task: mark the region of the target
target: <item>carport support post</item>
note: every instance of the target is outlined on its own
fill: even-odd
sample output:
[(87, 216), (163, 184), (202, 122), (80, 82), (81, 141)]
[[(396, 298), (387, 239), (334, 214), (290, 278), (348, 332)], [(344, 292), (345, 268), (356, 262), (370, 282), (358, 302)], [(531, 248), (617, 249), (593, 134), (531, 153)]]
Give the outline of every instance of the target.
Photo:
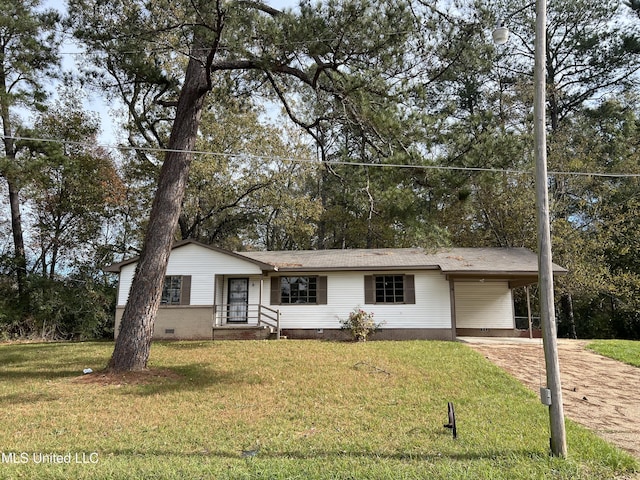
[(528, 284), (525, 288), (526, 297), (527, 305), (527, 314), (528, 322), (529, 338), (531, 339), (533, 338), (532, 325), (532, 316), (531, 311), (530, 292)]
[(557, 345), (554, 301), (548, 190), (547, 179), (546, 135), (546, 87), (545, 83), (546, 63), (546, 0), (536, 0), (536, 25), (534, 81), (535, 85), (534, 102), (534, 121), (536, 172), (536, 208), (538, 224), (538, 253), (540, 296), (540, 308), (547, 378), (547, 387), (551, 393), (550, 417), (551, 437), (551, 451), (554, 456), (566, 457), (567, 453), (566, 437)]

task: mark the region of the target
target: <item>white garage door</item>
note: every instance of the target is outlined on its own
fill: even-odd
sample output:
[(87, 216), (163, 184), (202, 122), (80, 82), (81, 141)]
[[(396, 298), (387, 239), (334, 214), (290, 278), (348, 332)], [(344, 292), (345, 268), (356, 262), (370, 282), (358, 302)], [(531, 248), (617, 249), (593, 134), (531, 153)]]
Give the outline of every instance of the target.
[(456, 328), (477, 328), (510, 329), (515, 328), (514, 314), (512, 296), (507, 282), (455, 282), (455, 304)]

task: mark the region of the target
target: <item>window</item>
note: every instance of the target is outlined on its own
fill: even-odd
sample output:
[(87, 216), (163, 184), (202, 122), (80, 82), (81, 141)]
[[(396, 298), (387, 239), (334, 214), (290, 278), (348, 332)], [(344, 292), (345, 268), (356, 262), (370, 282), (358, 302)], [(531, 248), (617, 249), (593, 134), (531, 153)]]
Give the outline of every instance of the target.
[(415, 298), (414, 275), (373, 275), (371, 276), (365, 276), (365, 304), (415, 304)]
[(317, 277), (281, 277), (281, 304), (288, 304), (317, 303)]
[(190, 284), (191, 276), (166, 276), (165, 279), (162, 294), (161, 305), (188, 305), (190, 302)]
[(376, 303), (404, 303), (404, 283), (402, 275), (384, 275), (375, 277), (375, 295)]
[(283, 276), (281, 277), (273, 277), (271, 280), (271, 305), (290, 304), (327, 304), (327, 277), (319, 276)]

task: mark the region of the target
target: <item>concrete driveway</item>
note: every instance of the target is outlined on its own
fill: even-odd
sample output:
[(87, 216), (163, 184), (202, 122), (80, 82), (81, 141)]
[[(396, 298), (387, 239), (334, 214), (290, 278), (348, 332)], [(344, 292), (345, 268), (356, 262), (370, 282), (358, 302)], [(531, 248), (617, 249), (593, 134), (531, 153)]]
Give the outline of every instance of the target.
[[(558, 339), (558, 349), (565, 416), (587, 427), (606, 440), (629, 452), (640, 459), (640, 369), (599, 355), (585, 348), (587, 341)], [(540, 386), (546, 385), (546, 374), (542, 339), (500, 338), (481, 338), (459, 337), (458, 339), (482, 354), (488, 359), (508, 372), (538, 394)]]

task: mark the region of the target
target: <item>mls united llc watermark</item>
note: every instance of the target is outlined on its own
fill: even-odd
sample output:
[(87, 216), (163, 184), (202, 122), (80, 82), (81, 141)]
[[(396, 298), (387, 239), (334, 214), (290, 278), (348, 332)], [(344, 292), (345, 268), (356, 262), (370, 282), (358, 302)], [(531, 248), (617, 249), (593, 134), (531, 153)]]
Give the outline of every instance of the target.
[(0, 452), (0, 463), (5, 464), (26, 464), (30, 463), (37, 464), (97, 464), (99, 461), (99, 455), (95, 452), (87, 453), (89, 452), (58, 453), (52, 452), (48, 453), (40, 452)]

